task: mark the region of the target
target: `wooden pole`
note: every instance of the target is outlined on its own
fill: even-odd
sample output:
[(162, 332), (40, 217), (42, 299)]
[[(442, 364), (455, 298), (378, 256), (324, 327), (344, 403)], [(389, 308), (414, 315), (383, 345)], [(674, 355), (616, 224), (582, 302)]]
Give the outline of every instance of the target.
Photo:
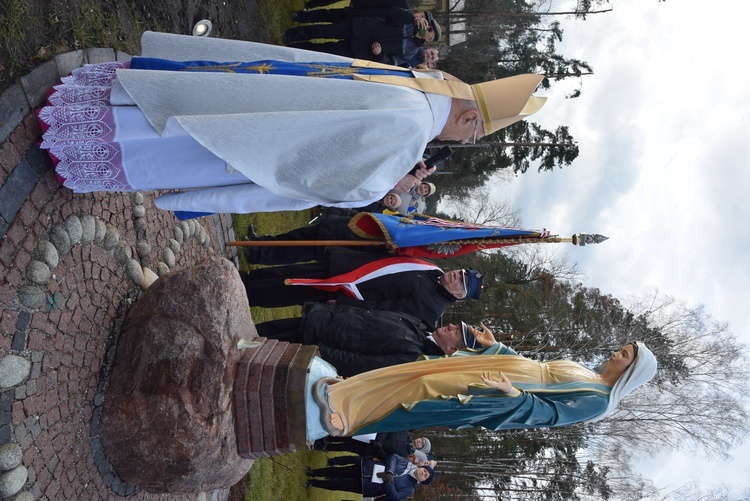
[(228, 246), (245, 247), (263, 247), (267, 246), (274, 247), (319, 246), (382, 246), (386, 244), (382, 241), (376, 240), (321, 240), (299, 241), (289, 241), (270, 240), (266, 241), (231, 241), (227, 243)]
[[(256, 240), (254, 241), (229, 241), (226, 246), (247, 247), (286, 247), (309, 246), (344, 246), (348, 247), (361, 246), (385, 246), (386, 242), (379, 240), (296, 240), (292, 241), (274, 240)], [(525, 243), (572, 243), (579, 246), (585, 245), (581, 238), (582, 234), (578, 234), (571, 237), (562, 237), (555, 235), (544, 237), (529, 235), (500, 238), (468, 239), (443, 242), (447, 244), (468, 245), (474, 244), (479, 245), (507, 244), (511, 245)], [(588, 243), (600, 243), (608, 238), (593, 234), (594, 239)]]

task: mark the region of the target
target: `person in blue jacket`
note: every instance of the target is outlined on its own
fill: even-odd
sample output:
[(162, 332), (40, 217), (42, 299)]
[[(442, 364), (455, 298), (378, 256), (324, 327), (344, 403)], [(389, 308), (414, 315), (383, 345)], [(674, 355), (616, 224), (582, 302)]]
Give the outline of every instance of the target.
[[(322, 479), (312, 478), (306, 483), (305, 488), (316, 487), (329, 490), (339, 490), (357, 493), (371, 497), (385, 496), (388, 501), (400, 500), (413, 495), (419, 484), (427, 485), (433, 481), (435, 473), (430, 466), (415, 466), (407, 458), (394, 454), (386, 456), (385, 462), (372, 458), (361, 458), (352, 457), (351, 465), (313, 469), (307, 468), (306, 473), (312, 477), (323, 477)], [(373, 474), (375, 465), (385, 465), (385, 471), (374, 475), (383, 482), (373, 481)]]

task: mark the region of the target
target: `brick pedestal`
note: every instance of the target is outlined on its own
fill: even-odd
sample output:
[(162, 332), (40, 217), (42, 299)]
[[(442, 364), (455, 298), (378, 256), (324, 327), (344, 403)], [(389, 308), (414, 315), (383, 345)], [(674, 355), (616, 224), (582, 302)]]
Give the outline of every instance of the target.
[(245, 349), (236, 369), (234, 385), (235, 421), (238, 453), (243, 458), (252, 459), (296, 451), (294, 446), (304, 446), (306, 442), (305, 403), (305, 386), (309, 364), (318, 351), (317, 347), (294, 344), (263, 338), (255, 338), (257, 346)]

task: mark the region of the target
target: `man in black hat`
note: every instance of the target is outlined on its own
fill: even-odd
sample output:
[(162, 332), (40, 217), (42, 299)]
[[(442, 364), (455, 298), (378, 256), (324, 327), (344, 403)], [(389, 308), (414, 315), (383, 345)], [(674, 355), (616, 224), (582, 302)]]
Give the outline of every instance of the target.
[[(390, 8), (385, 17), (356, 17), (327, 24), (302, 26), (286, 30), (281, 40), (286, 44), (298, 48), (329, 53), (343, 56), (369, 60), (392, 65), (404, 65), (415, 56), (419, 48), (426, 42), (437, 42), (441, 35), (441, 29), (431, 12), (415, 13), (408, 9)], [(342, 41), (323, 43), (311, 43), (311, 39), (337, 39)]]
[(346, 377), (389, 366), (417, 361), (422, 356), (436, 356), (451, 355), (462, 349), (466, 355), (474, 355), (479, 350), (466, 350), (468, 346), (478, 345), (474, 332), (467, 327), (451, 324), (437, 328), (426, 324), (413, 316), (402, 313), (353, 307), (346, 305), (319, 303), (305, 303), (301, 317), (264, 322), (256, 325), (258, 335), (282, 341), (318, 346), (322, 358), (334, 366), (340, 376)]
[(256, 269), (248, 273), (240, 272), (250, 306), (273, 307), (288, 306), (312, 301), (342, 304), (364, 308), (402, 312), (416, 317), (433, 327), (449, 305), (460, 299), (480, 299), (483, 274), (473, 269), (464, 269), (445, 272), (427, 260), (404, 257), (385, 256), (377, 254), (339, 250), (330, 253), (327, 260), (320, 262)]

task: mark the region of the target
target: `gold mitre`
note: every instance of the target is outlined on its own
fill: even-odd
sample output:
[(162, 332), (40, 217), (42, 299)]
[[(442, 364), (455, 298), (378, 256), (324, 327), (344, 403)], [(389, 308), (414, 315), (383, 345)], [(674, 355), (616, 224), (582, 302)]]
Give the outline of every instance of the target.
[(546, 101), (546, 97), (538, 97), (531, 95), (545, 76), (532, 74), (524, 74), (477, 84), (471, 86), (479, 111), (486, 135), (494, 132), (527, 117), (541, 109)]

